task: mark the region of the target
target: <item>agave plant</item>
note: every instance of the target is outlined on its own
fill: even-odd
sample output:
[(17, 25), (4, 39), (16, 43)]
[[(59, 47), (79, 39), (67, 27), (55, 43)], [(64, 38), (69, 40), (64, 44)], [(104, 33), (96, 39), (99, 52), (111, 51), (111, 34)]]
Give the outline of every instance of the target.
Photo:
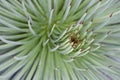
[(119, 25), (120, 19), (120, 5), (119, 7), (120, 1), (118, 0), (0, 0), (0, 80), (120, 80), (120, 23)]

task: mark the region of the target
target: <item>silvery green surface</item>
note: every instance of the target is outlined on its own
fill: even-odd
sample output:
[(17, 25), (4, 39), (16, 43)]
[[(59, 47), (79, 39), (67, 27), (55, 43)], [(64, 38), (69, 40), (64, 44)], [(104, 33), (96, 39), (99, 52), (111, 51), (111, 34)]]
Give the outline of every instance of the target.
[(120, 78), (120, 4), (120, 0), (0, 0), (0, 80), (119, 80)]

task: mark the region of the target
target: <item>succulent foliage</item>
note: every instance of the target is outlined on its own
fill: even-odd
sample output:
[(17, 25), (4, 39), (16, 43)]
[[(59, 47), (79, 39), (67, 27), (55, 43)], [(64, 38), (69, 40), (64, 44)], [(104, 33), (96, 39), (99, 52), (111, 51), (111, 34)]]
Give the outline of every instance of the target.
[(120, 4), (120, 0), (0, 0), (0, 80), (119, 80), (120, 78)]

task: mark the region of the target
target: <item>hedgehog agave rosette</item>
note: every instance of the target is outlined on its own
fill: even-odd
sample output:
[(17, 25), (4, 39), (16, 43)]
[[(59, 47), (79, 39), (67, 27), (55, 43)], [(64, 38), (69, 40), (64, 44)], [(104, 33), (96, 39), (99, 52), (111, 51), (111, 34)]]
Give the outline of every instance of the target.
[(119, 80), (120, 78), (120, 4), (120, 0), (0, 0), (0, 80)]

